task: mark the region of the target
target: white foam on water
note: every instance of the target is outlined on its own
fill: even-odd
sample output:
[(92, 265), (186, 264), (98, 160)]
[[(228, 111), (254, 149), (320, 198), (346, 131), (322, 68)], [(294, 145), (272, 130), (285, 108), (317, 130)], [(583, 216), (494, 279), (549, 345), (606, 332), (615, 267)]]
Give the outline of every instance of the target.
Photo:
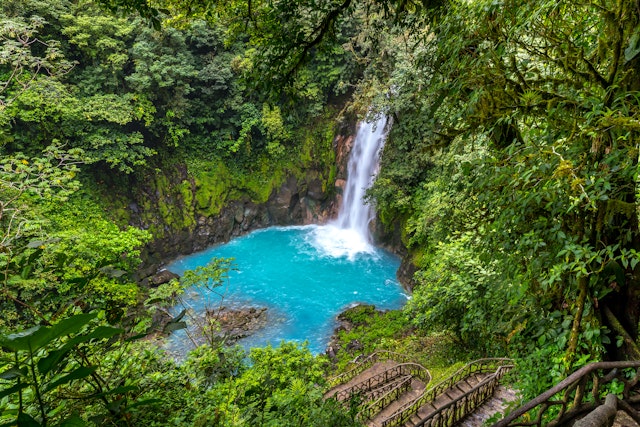
[(378, 171), (379, 156), (385, 141), (386, 116), (382, 116), (374, 123), (360, 123), (348, 163), (348, 174), (343, 201), (337, 218), (330, 224), (323, 226), (319, 226), (312, 231), (312, 238), (310, 242), (318, 252), (319, 256), (337, 258), (346, 258), (351, 261), (360, 255), (376, 256), (376, 248), (372, 245), (369, 227), (375, 215), (374, 207), (365, 201), (366, 190), (371, 187)]
[(328, 225), (315, 228), (311, 233), (312, 238), (310, 242), (321, 257), (342, 258), (346, 258), (352, 262), (358, 255), (366, 254), (372, 256), (376, 256), (376, 248), (368, 242), (366, 236), (363, 236), (357, 229), (346, 229), (338, 227), (334, 225)]

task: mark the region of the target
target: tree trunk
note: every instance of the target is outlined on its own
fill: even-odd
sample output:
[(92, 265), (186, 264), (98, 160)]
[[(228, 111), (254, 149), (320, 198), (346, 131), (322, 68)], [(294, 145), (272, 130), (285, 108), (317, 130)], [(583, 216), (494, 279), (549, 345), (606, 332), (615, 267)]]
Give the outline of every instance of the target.
[(603, 313), (613, 330), (622, 337), (624, 341), (627, 346), (629, 352), (629, 356), (633, 359), (640, 360), (640, 349), (636, 344), (633, 339), (625, 329), (611, 310), (605, 305), (603, 308)]
[(565, 359), (568, 367), (571, 367), (574, 361), (578, 343), (579, 333), (588, 291), (588, 276), (581, 276), (578, 280), (578, 284), (579, 294), (576, 302), (577, 308), (573, 321)]

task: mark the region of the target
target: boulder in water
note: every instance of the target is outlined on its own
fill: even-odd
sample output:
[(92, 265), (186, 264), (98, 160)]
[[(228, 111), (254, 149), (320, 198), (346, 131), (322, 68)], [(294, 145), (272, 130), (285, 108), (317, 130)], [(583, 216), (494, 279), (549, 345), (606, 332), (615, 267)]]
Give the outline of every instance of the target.
[(212, 320), (217, 323), (219, 329), (216, 333), (217, 337), (225, 341), (226, 344), (231, 345), (235, 344), (238, 340), (249, 336), (266, 326), (267, 322), (267, 308), (263, 307), (251, 307), (235, 309), (230, 309), (224, 306), (217, 309), (213, 309), (207, 310), (206, 315), (207, 320)]
[(159, 271), (155, 274), (147, 279), (148, 286), (153, 287), (157, 287), (161, 285), (169, 282), (174, 279), (179, 279), (178, 275), (168, 270), (164, 269)]

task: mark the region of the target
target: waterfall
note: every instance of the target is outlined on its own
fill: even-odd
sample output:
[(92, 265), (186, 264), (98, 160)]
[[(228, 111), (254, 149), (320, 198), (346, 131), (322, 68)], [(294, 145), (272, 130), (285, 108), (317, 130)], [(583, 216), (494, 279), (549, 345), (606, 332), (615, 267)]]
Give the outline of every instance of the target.
[(348, 174), (341, 206), (336, 220), (323, 227), (318, 227), (312, 234), (313, 243), (320, 254), (335, 258), (345, 257), (353, 261), (358, 254), (368, 254), (372, 256), (376, 253), (375, 247), (371, 244), (371, 233), (369, 227), (375, 213), (374, 207), (364, 201), (365, 191), (371, 187), (378, 171), (378, 163), (380, 151), (383, 147), (386, 135), (385, 130), (387, 118), (383, 116), (373, 123), (360, 123), (348, 163)]
[(378, 165), (380, 151), (383, 147), (386, 135), (385, 134), (386, 117), (382, 115), (375, 123), (361, 122), (350, 155), (348, 163), (348, 175), (342, 202), (336, 223), (341, 229), (352, 230), (361, 236), (367, 242), (371, 241), (369, 226), (375, 215), (374, 207), (364, 201), (365, 191), (371, 187), (378, 171)]

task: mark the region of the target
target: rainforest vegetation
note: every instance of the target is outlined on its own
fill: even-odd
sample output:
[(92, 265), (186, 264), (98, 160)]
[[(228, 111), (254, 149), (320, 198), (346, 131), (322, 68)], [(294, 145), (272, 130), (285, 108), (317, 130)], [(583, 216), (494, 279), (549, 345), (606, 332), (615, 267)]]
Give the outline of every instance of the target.
[(353, 414), (322, 398), (325, 377), (355, 355), (343, 351), (336, 366), (293, 342), (245, 353), (214, 338), (179, 364), (159, 351), (146, 336), (154, 327), (154, 317), (190, 284), (213, 286), (225, 280), (226, 262), (217, 262), (182, 281), (151, 288), (140, 283), (139, 267), (149, 261), (146, 246), (177, 232), (192, 233), (198, 216), (212, 217), (231, 201), (246, 197), (260, 204), (288, 177), (316, 168), (325, 188), (333, 188), (335, 161), (332, 144), (337, 121), (386, 113), (393, 122), (381, 160), (381, 172), (368, 197), (375, 201), (383, 226), (399, 235), (408, 260), (415, 266), (412, 299), (402, 312), (355, 314), (357, 328), (340, 336), (345, 341), (359, 338), (367, 351), (383, 348), (411, 353), (426, 366), (443, 368), (476, 356), (510, 356), (516, 360), (515, 386), (526, 400), (593, 360), (640, 359), (640, 237), (638, 228), (640, 99), (640, 8), (632, 0), (534, 1), (298, 0), (294, 1), (214, 0), (5, 0), (0, 7), (0, 407), (0, 425), (278, 425), (359, 425)]

